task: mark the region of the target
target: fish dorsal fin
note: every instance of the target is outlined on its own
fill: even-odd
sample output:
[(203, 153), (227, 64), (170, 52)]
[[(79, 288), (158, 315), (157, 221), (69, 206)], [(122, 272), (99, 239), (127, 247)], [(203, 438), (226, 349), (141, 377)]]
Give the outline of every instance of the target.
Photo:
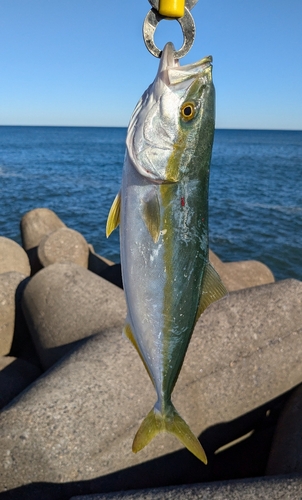
[(141, 359), (148, 374), (153, 385), (154, 385), (154, 381), (153, 380), (150, 372), (148, 368), (142, 355), (133, 333), (131, 326), (128, 321), (128, 317), (127, 319), (123, 329), (123, 335), (125, 335), (130, 341), (135, 348), (139, 355)]
[(142, 216), (148, 230), (154, 242), (157, 243), (159, 238), (160, 232), (160, 205), (157, 193), (153, 190), (149, 192), (147, 197), (143, 198), (143, 211)]
[(203, 288), (201, 297), (196, 317), (196, 322), (204, 310), (212, 303), (222, 298), (228, 294), (228, 290), (226, 288), (217, 272), (212, 265), (208, 262), (205, 268), (203, 282)]
[(121, 198), (121, 196), (120, 191), (116, 196), (113, 202), (108, 215), (106, 227), (106, 237), (108, 238), (113, 231), (117, 228), (120, 223)]

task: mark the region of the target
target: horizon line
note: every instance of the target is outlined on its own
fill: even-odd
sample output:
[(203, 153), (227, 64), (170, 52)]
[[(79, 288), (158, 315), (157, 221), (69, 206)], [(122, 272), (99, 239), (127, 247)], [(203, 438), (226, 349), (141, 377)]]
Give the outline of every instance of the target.
[[(124, 126), (118, 125), (19, 125), (13, 124), (15, 125), (11, 125), (0, 124), (0, 127), (25, 127), (32, 128), (36, 127), (53, 128), (118, 128), (127, 129), (128, 125)], [(288, 128), (284, 129), (280, 128), (247, 128), (239, 127), (241, 128), (233, 127), (215, 127), (215, 130), (231, 130), (254, 131), (274, 131), (287, 132), (285, 131), (292, 132), (301, 132), (302, 129), (292, 129)]]

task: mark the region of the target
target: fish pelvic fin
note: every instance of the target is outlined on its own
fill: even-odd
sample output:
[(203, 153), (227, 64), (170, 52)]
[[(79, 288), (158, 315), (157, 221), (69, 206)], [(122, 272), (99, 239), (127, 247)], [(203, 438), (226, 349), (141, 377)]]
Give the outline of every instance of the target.
[(186, 448), (205, 464), (207, 464), (207, 458), (204, 450), (199, 441), (192, 432), (189, 427), (179, 414), (170, 401), (165, 413), (161, 413), (155, 406), (148, 414), (143, 421), (135, 436), (132, 447), (132, 451), (136, 453), (145, 447), (158, 434), (162, 432), (167, 432), (174, 435)]
[(121, 198), (121, 196), (120, 191), (116, 196), (113, 202), (108, 215), (106, 227), (106, 237), (108, 238), (113, 231), (117, 228), (120, 223)]

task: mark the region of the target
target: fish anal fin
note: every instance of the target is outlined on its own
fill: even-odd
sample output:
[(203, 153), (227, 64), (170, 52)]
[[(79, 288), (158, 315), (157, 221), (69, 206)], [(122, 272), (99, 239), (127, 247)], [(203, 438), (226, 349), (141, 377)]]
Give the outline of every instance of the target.
[(204, 273), (202, 294), (201, 297), (196, 317), (196, 322), (204, 310), (212, 303), (222, 298), (228, 294), (228, 290), (226, 288), (217, 272), (212, 265), (208, 262), (205, 269)]
[(123, 333), (130, 341), (138, 353), (150, 378), (153, 385), (154, 385), (154, 382), (152, 378), (151, 374), (147, 365), (142, 355), (138, 345), (135, 338), (131, 327), (129, 323), (127, 321), (124, 327), (123, 332)]
[(121, 198), (121, 196), (120, 191), (116, 196), (113, 202), (108, 215), (106, 227), (106, 237), (108, 238), (113, 231), (117, 228), (120, 223)]
[(142, 200), (143, 204), (143, 209), (142, 216), (146, 226), (154, 242), (157, 243), (159, 239), (160, 231), (160, 205), (157, 193), (153, 190)]
[(143, 421), (135, 436), (132, 447), (133, 452), (136, 453), (145, 447), (155, 436), (161, 432), (167, 432), (172, 434), (192, 453), (200, 460), (207, 465), (207, 457), (199, 441), (192, 432), (189, 427), (179, 414), (178, 414), (171, 402), (167, 413), (163, 414), (158, 411), (155, 407), (151, 410)]

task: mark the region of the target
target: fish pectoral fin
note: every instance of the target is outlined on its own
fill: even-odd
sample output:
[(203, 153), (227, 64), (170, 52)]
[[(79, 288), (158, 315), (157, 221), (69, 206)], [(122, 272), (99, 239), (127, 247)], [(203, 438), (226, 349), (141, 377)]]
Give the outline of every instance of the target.
[(106, 237), (108, 238), (113, 231), (117, 228), (120, 223), (121, 198), (121, 196), (120, 191), (116, 196), (113, 202), (108, 215), (106, 227)]
[(167, 432), (172, 434), (192, 453), (200, 460), (207, 465), (207, 458), (203, 448), (198, 440), (192, 432), (189, 427), (179, 414), (178, 414), (171, 402), (167, 413), (165, 414), (160, 413), (155, 407), (151, 410), (143, 421), (137, 432), (133, 442), (132, 449), (134, 453), (136, 453), (145, 447), (155, 436), (161, 432)]
[(149, 192), (148, 198), (142, 200), (143, 204), (143, 209), (142, 216), (146, 226), (154, 242), (157, 243), (159, 238), (160, 232), (160, 205), (157, 193), (153, 190), (151, 194)]
[(151, 374), (147, 365), (143, 357), (135, 338), (131, 327), (129, 323), (126, 320), (126, 323), (123, 329), (123, 333), (130, 341), (135, 348), (139, 355), (141, 359), (148, 374), (153, 385), (154, 385), (154, 382), (152, 378)]
[(219, 275), (212, 265), (208, 262), (206, 266), (203, 281), (203, 288), (201, 297), (196, 317), (196, 323), (203, 311), (212, 303), (228, 295), (228, 291), (222, 281)]

